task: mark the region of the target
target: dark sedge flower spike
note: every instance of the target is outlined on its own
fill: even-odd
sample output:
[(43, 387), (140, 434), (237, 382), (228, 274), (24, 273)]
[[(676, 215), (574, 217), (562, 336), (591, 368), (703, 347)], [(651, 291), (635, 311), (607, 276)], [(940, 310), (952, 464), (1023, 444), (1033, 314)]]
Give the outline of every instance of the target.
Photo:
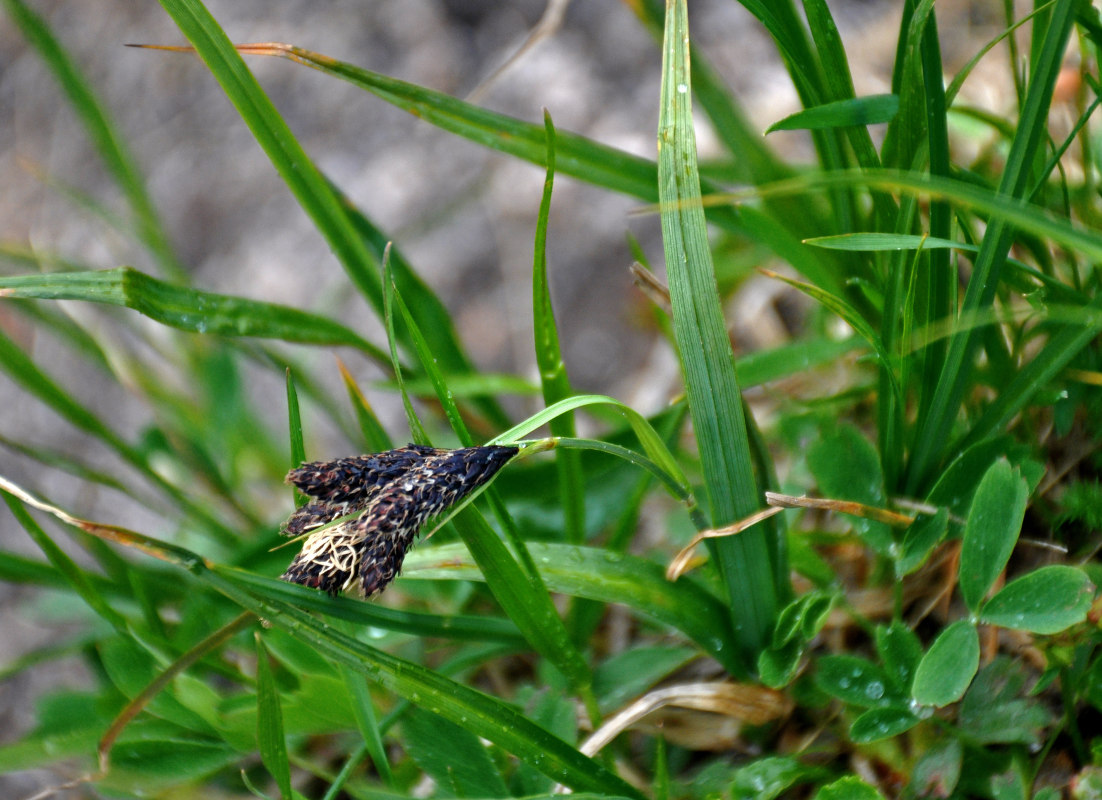
[(282, 533), (292, 536), (308, 534), (301, 550), (281, 578), (337, 595), (357, 582), (364, 597), (381, 592), (399, 573), (406, 553), (427, 520), (442, 513), (491, 480), (502, 467), (517, 454), (519, 447), (496, 445), (446, 450), (411, 444), (405, 447), (375, 454), (304, 464), (288, 473), (287, 480), (314, 500), (296, 511), (285, 524)]

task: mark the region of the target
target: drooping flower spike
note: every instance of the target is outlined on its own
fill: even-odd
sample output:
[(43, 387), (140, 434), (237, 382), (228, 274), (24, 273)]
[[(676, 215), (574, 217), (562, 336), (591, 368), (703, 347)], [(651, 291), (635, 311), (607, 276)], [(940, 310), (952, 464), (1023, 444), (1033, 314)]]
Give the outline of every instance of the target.
[(315, 500), (295, 511), (282, 530), (291, 537), (314, 531), (307, 537), (300, 552), (282, 576), (284, 580), (323, 590), (334, 596), (357, 582), (364, 597), (380, 592), (398, 575), (406, 553), (427, 520), (449, 509), (489, 481), (519, 451), (518, 447), (497, 445), (445, 450), (413, 444), (381, 453), (306, 464), (288, 473), (287, 480)]

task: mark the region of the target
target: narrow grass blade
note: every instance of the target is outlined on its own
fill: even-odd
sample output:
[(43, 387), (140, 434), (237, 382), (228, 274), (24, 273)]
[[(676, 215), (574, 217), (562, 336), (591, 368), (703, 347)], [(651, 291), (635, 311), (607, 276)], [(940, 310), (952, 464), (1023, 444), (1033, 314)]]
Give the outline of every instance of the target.
[(298, 609), (278, 601), (259, 602), (233, 582), (206, 570), (198, 569), (197, 576), (248, 610), (261, 615), (272, 624), (292, 632), (296, 638), (310, 643), (322, 654), (363, 674), (383, 687), (501, 747), (550, 777), (580, 791), (589, 791), (642, 800), (642, 794), (606, 768), (532, 722), (516, 707), (479, 692), (419, 665), (396, 657), (326, 627), (324, 623)]
[(766, 130), (766, 134), (776, 131), (824, 129), (840, 128), (889, 122), (899, 110), (899, 98), (894, 95), (875, 95), (835, 101), (806, 109), (788, 116), (771, 125)]
[(57, 571), (65, 577), (69, 584), (98, 616), (127, 638), (131, 635), (125, 618), (115, 610), (106, 599), (87, 573), (78, 566), (57, 545), (26, 510), (23, 504), (13, 495), (0, 490), (6, 504), (22, 527), (40, 548)]
[[(374, 268), (375, 258), (363, 228), (356, 225), (364, 220), (338, 194), (310, 160), (217, 23), (199, 0), (164, 0), (163, 5), (216, 78), (299, 203), (328, 243), (352, 282), (379, 314), (383, 313), (381, 287), (378, 273)], [(430, 301), (423, 290), (419, 296), (426, 301), (423, 305), (430, 331), (439, 330), (442, 336), (451, 331), (450, 325), (434, 325), (430, 319), (438, 314), (438, 301)], [(454, 356), (455, 344), (453, 336), (449, 346), (440, 346), (440, 357)], [(402, 273), (403, 285), (418, 282), (408, 273)], [(457, 365), (450, 365), (458, 372), (465, 371)]]
[(261, 635), (255, 634), (257, 663), (257, 732), (258, 748), (262, 762), (274, 779), (282, 800), (291, 800), (290, 769), (284, 731), (280, 696), (275, 683), (268, 654)]
[[(1022, 198), (1028, 189), (1036, 149), (1047, 131), (1047, 118), (1055, 81), (1061, 67), (1066, 43), (1074, 21), (1076, 3), (1072, 0), (1061, 0), (1054, 5), (1042, 47), (1033, 60), (1031, 79), (1000, 187), (1000, 194), (1015, 198)], [(931, 472), (943, 458), (951, 427), (957, 415), (963, 395), (973, 376), (972, 358), (980, 341), (979, 331), (971, 329), (954, 336), (950, 341), (944, 363), (926, 413), (919, 415), (923, 422), (917, 432), (907, 476), (907, 490), (914, 494), (931, 480)], [(1013, 229), (1003, 220), (995, 220), (988, 225), (979, 254), (976, 258), (960, 312), (965, 315), (990, 306), (999, 283), (1001, 269), (1013, 238)]]
[(242, 587), (260, 600), (277, 600), (290, 605), (361, 626), (401, 632), (414, 636), (460, 641), (477, 641), (498, 642), (517, 647), (523, 646), (525, 640), (514, 623), (507, 618), (494, 616), (444, 615), (403, 610), (344, 597), (329, 597), (316, 591), (234, 567), (219, 565), (210, 565), (211, 570)]
[(0, 298), (26, 298), (86, 301), (126, 307), (168, 326), (187, 331), (208, 334), (266, 338), (316, 345), (342, 345), (354, 347), (382, 364), (388, 363), (384, 352), (349, 329), (327, 318), (289, 307), (242, 298), (200, 291), (169, 284), (130, 268), (123, 267), (115, 269), (0, 278)]
[[(571, 686), (585, 697), (590, 694), (592, 677), (588, 664), (573, 643), (544, 586), (528, 551), (504, 505), (490, 486), (485, 495), (501, 525), (507, 546), (474, 507), (465, 508), (453, 518), (453, 523), (488, 578), (488, 585), (506, 613), (528, 637), (534, 648), (550, 660), (563, 672)], [(455, 432), (464, 446), (471, 446), (473, 442), (424, 338), (394, 286), (387, 268), (384, 278), (387, 306), (395, 308), (401, 317), (424, 371), (433, 384), (438, 399)], [(393, 315), (388, 313), (388, 332), (393, 343)], [(407, 399), (407, 412), (412, 412)]]
[[(687, 393), (706, 486), (711, 526), (718, 527), (755, 512), (760, 506), (760, 494), (754, 477), (742, 400), (735, 373), (734, 360), (720, 307), (701, 200), (691, 108), (687, 11), (685, 0), (671, 0), (667, 4), (659, 133), (659, 193), (662, 205), (661, 220), (676, 339), (683, 366)], [(729, 595), (739, 653), (749, 671), (764, 647), (776, 613), (780, 589), (773, 580), (777, 574), (762, 527), (734, 537), (709, 541)]]
[(149, 249), (166, 275), (176, 280), (186, 280), (188, 274), (179, 263), (154, 205), (145, 188), (145, 182), (135, 160), (91, 86), (44, 21), (21, 0), (2, 0), (7, 12), (30, 44), (37, 50), (53, 73), (103, 161), (126, 197), (133, 213), (139, 238)]
[(93, 413), (75, 399), (52, 379), (40, 370), (29, 357), (0, 331), (0, 368), (16, 382), (75, 427), (97, 438), (136, 468), (154, 485), (160, 489), (178, 505), (199, 520), (223, 542), (237, 542), (237, 534), (227, 527), (206, 508), (152, 469), (145, 457), (107, 426)]
[[(664, 566), (641, 558), (592, 548), (555, 543), (530, 542), (529, 546), (543, 578), (551, 590), (572, 596), (627, 606), (684, 633), (729, 670), (739, 670), (738, 654), (723, 604), (712, 594), (691, 578), (683, 577), (675, 582), (667, 581)], [(459, 543), (415, 550), (407, 558), (405, 569), (408, 577), (450, 580), (485, 580), (468, 552)]]
[(1007, 194), (995, 193), (960, 180), (884, 169), (825, 173), (811, 173), (778, 183), (726, 195), (711, 195), (704, 199), (707, 204), (739, 202), (744, 199), (794, 194), (837, 186), (862, 186), (900, 192), (918, 197), (950, 200), (956, 208), (988, 215), (991, 219), (1041, 238), (1049, 239), (1088, 258), (1102, 260), (1102, 236), (1090, 230), (1074, 225), (1065, 218), (1057, 218), (1041, 207), (1029, 205)]
[[(283, 57), (348, 81), (436, 126), (487, 147), (545, 167), (546, 141), (543, 127), (487, 110), (461, 100), (383, 75), (301, 48), (279, 43), (266, 43), (261, 45), (240, 45), (238, 49), (247, 54)], [(656, 199), (653, 163), (620, 150), (602, 145), (575, 134), (556, 132), (556, 146), (559, 171), (582, 179), (589, 183), (648, 200)]]
[[(545, 112), (545, 126), (547, 134), (547, 170), (537, 223), (533, 264), (533, 322), (536, 358), (545, 405), (551, 405), (573, 393), (562, 355), (548, 282), (546, 249), (548, 224), (555, 168), (555, 130), (549, 113)], [(564, 449), (556, 454), (556, 464), (561, 502), (563, 507), (566, 540), (579, 545), (585, 539), (585, 505), (584, 479), (578, 454)], [(549, 422), (551, 434), (557, 437), (575, 437), (573, 413), (569, 412)]]

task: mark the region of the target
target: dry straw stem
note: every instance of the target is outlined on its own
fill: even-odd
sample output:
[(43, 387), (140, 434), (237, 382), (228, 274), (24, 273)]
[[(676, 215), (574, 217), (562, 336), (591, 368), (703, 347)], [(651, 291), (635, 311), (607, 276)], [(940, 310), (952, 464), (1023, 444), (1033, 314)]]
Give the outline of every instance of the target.
[(850, 501), (794, 496), (771, 492), (765, 492), (767, 504), (780, 509), (787, 508), (812, 508), (847, 514), (881, 522), (894, 527), (905, 528), (914, 523), (914, 517), (861, 503)]
[(781, 512), (784, 507), (775, 507), (760, 510), (743, 519), (729, 525), (716, 529), (705, 530), (699, 533), (676, 555), (667, 568), (666, 575), (668, 580), (675, 581), (691, 567), (696, 566), (692, 560), (695, 549), (706, 539), (726, 537), (740, 533), (758, 523)]

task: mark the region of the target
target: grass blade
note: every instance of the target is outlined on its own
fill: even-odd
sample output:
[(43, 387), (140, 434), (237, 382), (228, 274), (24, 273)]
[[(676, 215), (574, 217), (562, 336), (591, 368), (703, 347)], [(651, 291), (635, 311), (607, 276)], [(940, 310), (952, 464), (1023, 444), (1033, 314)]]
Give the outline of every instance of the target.
[[(536, 358), (545, 405), (550, 405), (573, 394), (562, 356), (548, 282), (546, 248), (547, 230), (555, 168), (555, 130), (549, 113), (545, 112), (545, 125), (547, 133), (547, 171), (537, 224), (533, 264), (533, 322)], [(578, 454), (568, 449), (556, 452), (556, 465), (561, 502), (563, 507), (566, 540), (576, 544), (583, 543), (585, 536), (585, 505), (584, 478)], [(551, 434), (557, 437), (574, 437), (576, 433), (572, 411), (549, 422)]]
[(268, 338), (305, 344), (355, 347), (381, 364), (389, 363), (384, 351), (344, 326), (327, 318), (290, 307), (242, 298), (200, 291), (166, 283), (129, 267), (115, 269), (0, 278), (0, 298), (26, 298), (87, 301), (129, 308), (167, 326), (191, 332), (217, 335)]
[[(1000, 194), (1013, 198), (1021, 198), (1028, 189), (1034, 156), (1047, 128), (1047, 117), (1055, 81), (1061, 67), (1065, 48), (1074, 20), (1076, 4), (1071, 0), (1064, 0), (1053, 7), (1042, 49), (1034, 60), (1032, 75), (1019, 122), (1000, 187)], [(980, 341), (980, 330), (970, 329), (951, 337), (945, 360), (926, 414), (919, 416), (924, 420), (917, 431), (907, 476), (907, 490), (914, 494), (931, 479), (931, 471), (943, 458), (950, 430), (971, 377), (971, 360)], [(961, 311), (963, 317), (990, 306), (999, 283), (1000, 272), (1015, 232), (1005, 221), (996, 220), (988, 226), (966, 290)]]
[[(670, 0), (667, 5), (659, 134), (659, 188), (663, 236), (676, 340), (683, 364), (690, 410), (699, 447), (712, 527), (718, 527), (748, 515), (760, 507), (760, 494), (754, 477), (742, 401), (735, 373), (733, 354), (720, 307), (701, 200), (691, 108), (687, 15), (685, 0)], [(777, 609), (778, 590), (763, 527), (717, 541), (713, 540), (712, 550), (737, 615), (733, 622), (740, 653), (748, 670), (765, 644)]]

